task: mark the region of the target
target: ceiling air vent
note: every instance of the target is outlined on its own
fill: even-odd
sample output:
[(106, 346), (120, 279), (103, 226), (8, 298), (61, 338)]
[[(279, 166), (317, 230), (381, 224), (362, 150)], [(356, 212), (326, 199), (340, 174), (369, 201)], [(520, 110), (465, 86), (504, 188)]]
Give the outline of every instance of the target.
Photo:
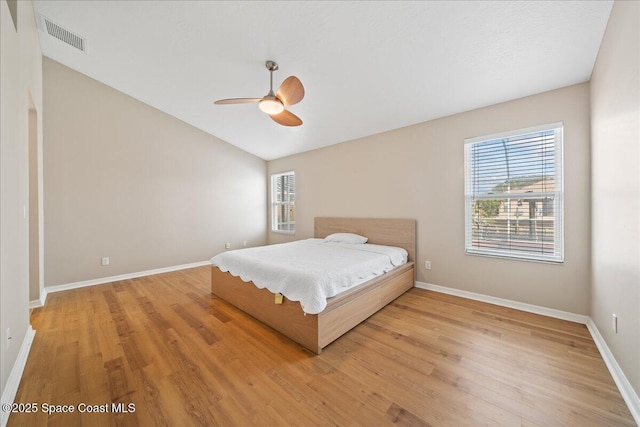
[(83, 52), (86, 52), (86, 39), (57, 24), (45, 16), (40, 15), (41, 30), (53, 37)]

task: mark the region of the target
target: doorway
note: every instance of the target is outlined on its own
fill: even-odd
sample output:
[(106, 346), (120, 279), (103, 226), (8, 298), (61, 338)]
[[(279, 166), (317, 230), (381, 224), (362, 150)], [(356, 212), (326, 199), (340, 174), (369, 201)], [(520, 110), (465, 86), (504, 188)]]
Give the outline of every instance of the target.
[(31, 308), (40, 306), (44, 304), (43, 250), (43, 222), (42, 191), (42, 147), (39, 129), (38, 113), (30, 93), (29, 96), (28, 127), (28, 155), (29, 227), (29, 299)]

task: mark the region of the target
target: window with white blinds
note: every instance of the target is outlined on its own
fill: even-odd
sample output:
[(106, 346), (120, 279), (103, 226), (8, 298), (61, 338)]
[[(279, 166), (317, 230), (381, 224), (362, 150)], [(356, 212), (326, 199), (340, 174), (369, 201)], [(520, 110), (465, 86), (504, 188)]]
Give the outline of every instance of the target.
[(472, 254), (554, 262), (563, 262), (563, 207), (562, 152), (563, 126), (561, 122), (548, 125), (501, 134), (475, 138), (465, 140), (465, 243), (466, 253)]
[(271, 211), (272, 225), (271, 230), (278, 233), (291, 234), (295, 234), (295, 173), (292, 171), (288, 172), (275, 174), (271, 176)]

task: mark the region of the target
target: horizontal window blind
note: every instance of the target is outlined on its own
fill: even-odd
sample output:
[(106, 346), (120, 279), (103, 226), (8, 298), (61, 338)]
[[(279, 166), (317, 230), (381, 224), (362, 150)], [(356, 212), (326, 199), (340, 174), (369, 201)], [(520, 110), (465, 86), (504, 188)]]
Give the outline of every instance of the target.
[(272, 180), (271, 184), (272, 188), (272, 231), (293, 234), (295, 231), (295, 172), (287, 172), (272, 175)]
[(557, 262), (563, 262), (563, 206), (562, 163), (562, 123), (512, 132), (505, 134), (465, 140), (465, 247), (467, 253), (485, 255)]

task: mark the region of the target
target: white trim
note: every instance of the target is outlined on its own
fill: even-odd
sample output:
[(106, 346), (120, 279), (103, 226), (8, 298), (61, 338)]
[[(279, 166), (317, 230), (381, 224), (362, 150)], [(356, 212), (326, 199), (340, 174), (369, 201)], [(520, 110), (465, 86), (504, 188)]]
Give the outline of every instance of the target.
[[(10, 373), (6, 384), (1, 396), (0, 401), (3, 405), (6, 403), (13, 403), (17, 392), (33, 341), (36, 331), (29, 325), (18, 354)], [(0, 426), (5, 427), (7, 423), (11, 412), (0, 411)]]
[(270, 175), (270, 210), (269, 214), (271, 217), (271, 223), (270, 228), (272, 233), (278, 234), (295, 235), (295, 221), (294, 224), (294, 230), (280, 230), (276, 228), (278, 227), (277, 220), (277, 216), (275, 213), (275, 208), (281, 205), (291, 205), (295, 207), (295, 200), (293, 203), (289, 202), (283, 202), (279, 204), (276, 201), (276, 191), (274, 183), (274, 178), (278, 178), (283, 176), (292, 175), (294, 178), (294, 190), (295, 188), (295, 170), (291, 170), (283, 172), (275, 173)]
[(525, 255), (514, 252), (513, 253), (488, 250), (478, 249), (473, 249), (465, 248), (465, 255), (486, 257), (502, 259), (517, 260), (521, 261), (542, 263), (550, 265), (562, 265), (564, 261), (563, 257), (556, 259), (540, 257), (535, 257), (530, 254)]
[(596, 325), (590, 317), (587, 326), (601, 355), (628, 407), (637, 424), (640, 425), (640, 398), (631, 385), (599, 331)]
[(530, 133), (540, 132), (552, 129), (563, 128), (564, 125), (562, 121), (547, 124), (530, 127), (526, 128), (496, 133), (489, 135), (480, 136), (472, 137), (465, 138), (464, 143), (467, 144), (479, 142), (483, 142), (492, 140), (497, 139), (504, 139), (527, 134)]
[[(529, 260), (547, 262), (564, 263), (564, 172), (563, 151), (564, 141), (563, 122), (557, 122), (548, 124), (489, 135), (464, 139), (464, 173), (465, 221), (465, 253), (475, 255), (509, 259)], [(538, 198), (553, 194), (553, 215), (554, 221), (553, 254), (548, 254), (523, 251), (512, 248), (488, 248), (475, 246), (473, 240), (473, 219), (474, 215), (473, 206), (475, 201), (482, 200), (494, 200), (499, 201), (503, 199), (512, 200), (524, 198), (525, 194), (517, 190), (510, 194), (477, 193), (478, 189), (473, 186), (476, 180), (472, 173), (476, 164), (472, 159), (471, 151), (476, 145), (488, 143), (500, 142), (504, 144), (506, 140), (538, 133), (545, 133), (553, 130), (554, 138), (554, 156), (553, 163), (556, 171), (551, 175), (555, 180), (555, 188), (553, 192), (526, 193), (527, 197)], [(506, 144), (505, 149), (507, 175), (509, 171), (509, 159), (507, 155), (507, 149)], [(497, 239), (501, 242), (510, 241), (510, 236), (505, 239)], [(511, 215), (507, 212), (508, 222)]]
[(291, 235), (295, 235), (295, 231), (279, 230), (271, 230), (271, 233), (276, 234)]
[(415, 286), (418, 288), (461, 297), (542, 315), (583, 324), (586, 325), (611, 375), (631, 413), (636, 423), (640, 426), (640, 399), (623, 372), (598, 329), (590, 316), (582, 315), (525, 303), (495, 297), (457, 289), (416, 281)]
[(210, 265), (210, 260), (169, 267), (132, 273), (95, 279), (52, 286), (45, 287), (45, 294), (62, 291), (85, 287), (118, 281), (125, 280), (152, 275), (186, 269), (207, 265)]
[(416, 281), (416, 287), (470, 299), (475, 300), (537, 314), (574, 322), (586, 325), (589, 319), (589, 316), (578, 314), (550, 308), (515, 301), (462, 290)]
[(47, 294), (47, 290), (43, 288), (40, 293), (40, 298), (36, 300), (31, 300), (29, 303), (29, 308), (32, 309), (42, 307), (45, 305), (46, 301)]

